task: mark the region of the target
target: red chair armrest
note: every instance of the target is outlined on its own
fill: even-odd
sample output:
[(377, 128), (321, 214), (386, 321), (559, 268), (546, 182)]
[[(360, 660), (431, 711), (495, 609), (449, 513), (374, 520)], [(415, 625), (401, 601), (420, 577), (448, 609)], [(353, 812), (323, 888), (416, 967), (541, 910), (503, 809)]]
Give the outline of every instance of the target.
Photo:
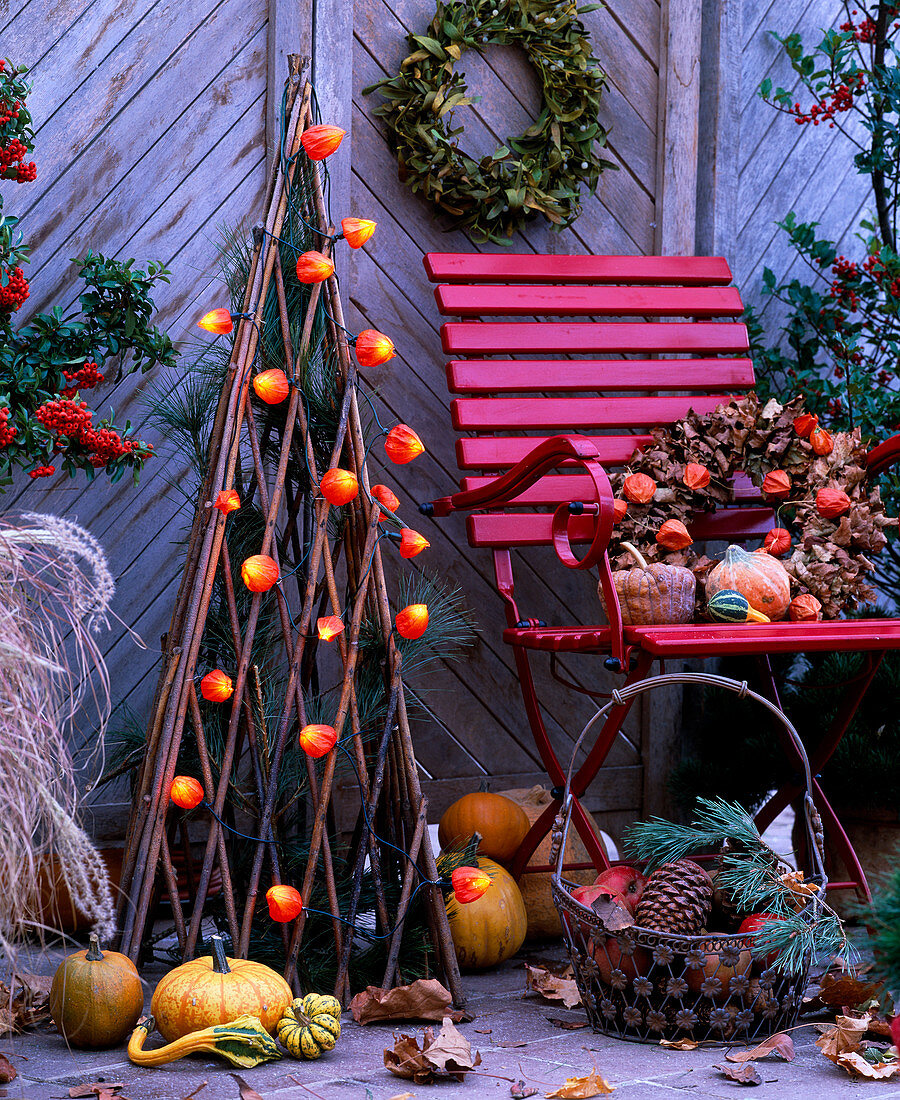
[(900, 459), (900, 434), (897, 434), (879, 444), (866, 455), (866, 465), (869, 476), (880, 474)]

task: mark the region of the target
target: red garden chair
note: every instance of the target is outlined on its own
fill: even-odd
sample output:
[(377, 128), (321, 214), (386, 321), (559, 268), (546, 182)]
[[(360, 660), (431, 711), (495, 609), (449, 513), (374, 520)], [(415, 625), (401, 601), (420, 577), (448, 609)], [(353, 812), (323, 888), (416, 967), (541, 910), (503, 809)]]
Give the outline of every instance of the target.
[[(827, 734), (811, 758), (813, 775), (818, 775), (842, 738), (887, 649), (900, 648), (900, 621), (877, 619), (760, 625), (706, 624), (635, 627), (622, 625), (606, 550), (613, 530), (613, 498), (605, 468), (623, 464), (649, 439), (648, 428), (677, 421), (691, 409), (702, 414), (755, 384), (741, 299), (726, 261), (718, 257), (653, 257), (432, 253), (424, 258), (441, 314), (462, 318), (441, 326), (443, 351), (453, 357), (447, 365), (453, 427), (461, 433), (456, 445), (458, 466), (463, 473), (459, 492), (421, 507), (435, 518), (466, 510), (469, 544), (492, 551), (497, 587), (506, 609), (505, 641), (512, 646), (526, 710), (535, 742), (556, 794), (564, 787), (564, 770), (551, 745), (533, 677), (532, 657), (539, 653), (596, 654), (629, 685), (648, 676), (655, 660), (737, 654), (755, 657), (770, 697), (779, 703), (769, 658), (775, 652), (862, 651), (866, 658)], [(512, 552), (549, 544), (568, 569), (598, 569), (609, 615), (607, 624), (568, 623), (555, 626), (524, 616), (516, 604)], [(773, 513), (748, 481), (735, 486), (736, 505), (698, 516), (690, 531), (694, 539), (755, 540), (773, 527)], [(574, 823), (597, 868), (610, 865), (580, 801), (602, 765), (631, 707), (627, 703), (613, 707), (572, 782)], [(850, 870), (849, 880), (830, 884), (869, 897), (865, 874), (841, 823), (815, 779), (814, 795), (831, 852)], [(560, 804), (556, 797), (526, 836), (512, 866), (518, 877), (550, 828)], [(775, 793), (756, 816), (761, 831), (802, 791), (799, 779)], [(900, 434), (875, 448), (867, 458), (871, 473), (876, 476), (900, 457)], [(782, 747), (799, 774), (803, 771), (794, 746), (787, 739)]]

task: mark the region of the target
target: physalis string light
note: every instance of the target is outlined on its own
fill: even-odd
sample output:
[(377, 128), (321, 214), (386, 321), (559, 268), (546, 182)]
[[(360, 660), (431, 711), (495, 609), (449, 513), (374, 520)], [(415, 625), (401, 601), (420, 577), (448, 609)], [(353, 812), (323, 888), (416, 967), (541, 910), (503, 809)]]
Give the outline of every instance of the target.
[(265, 592), (272, 588), (279, 579), (279, 568), (274, 559), (267, 555), (260, 554), (248, 557), (241, 565), (241, 577), (246, 587), (253, 592)]
[(324, 472), (320, 482), (320, 489), (325, 500), (336, 507), (352, 502), (358, 496), (359, 488), (357, 477), (350, 471), (336, 467)]
[(170, 798), (178, 806), (183, 809), (188, 810), (196, 808), (204, 799), (204, 793), (203, 788), (199, 781), (192, 777), (186, 776), (175, 776), (170, 787)]
[(301, 254), (296, 263), (296, 274), (299, 281), (305, 284), (310, 284), (322, 282), (333, 274), (335, 269), (333, 261), (319, 251), (312, 250)]
[(407, 527), (402, 529), (400, 541), (399, 553), (403, 558), (408, 559), (416, 556), (423, 551), (430, 547), (430, 543), (419, 533)]
[(342, 235), (352, 249), (357, 249), (363, 246), (372, 236), (376, 227), (376, 222), (370, 220), (351, 217), (344, 217), (341, 222)]
[(422, 636), (428, 627), (429, 617), (427, 604), (411, 604), (399, 611), (395, 618), (395, 624), (398, 634), (409, 640), (414, 640)]
[(290, 386), (285, 372), (277, 367), (263, 371), (253, 378), (253, 387), (256, 394), (262, 401), (268, 404), (278, 404), (285, 400), (289, 394)]
[(425, 451), (424, 445), (416, 432), (407, 425), (401, 424), (391, 429), (388, 433), (385, 440), (385, 449), (389, 458), (397, 464), (406, 464), (413, 460)]
[(332, 726), (325, 724), (310, 724), (303, 727), (299, 734), (299, 742), (301, 747), (309, 756), (317, 759), (324, 756), (333, 749), (337, 741), (337, 735), (335, 730)]
[(230, 333), (233, 329), (234, 325), (232, 316), (229, 310), (224, 308), (216, 308), (206, 313), (197, 323), (198, 326), (210, 332), (218, 334), (225, 334)]
[(373, 329), (367, 329), (359, 333), (354, 342), (354, 346), (358, 363), (364, 367), (373, 367), (381, 364), (394, 357), (395, 349), (393, 342), (385, 334)]
[(328, 642), (344, 631), (344, 626), (343, 620), (336, 615), (321, 617), (317, 619), (317, 633), (320, 640), (324, 642)]
[(266, 893), (266, 899), (271, 919), (280, 923), (288, 923), (297, 917), (303, 911), (303, 903), (301, 894), (293, 887), (286, 885), (273, 885)]
[(215, 506), (222, 514), (227, 516), (231, 512), (240, 508), (240, 498), (238, 492), (233, 489), (220, 491), (216, 497)]
[[(396, 512), (400, 505), (400, 501), (390, 488), (382, 484), (372, 485), (371, 492), (372, 497), (384, 508), (392, 512)], [(379, 522), (383, 521), (389, 518), (387, 512), (380, 511), (379, 518)]]
[(451, 881), (456, 901), (461, 904), (468, 904), (477, 900), (492, 886), (492, 879), (485, 871), (477, 867), (463, 866), (453, 870), (451, 874)]
[(310, 160), (319, 161), (325, 159), (330, 155), (340, 146), (346, 131), (336, 126), (327, 124), (320, 124), (308, 128), (301, 136), (301, 142)]
[(217, 702), (225, 702), (232, 696), (234, 689), (232, 679), (220, 669), (215, 669), (205, 675), (202, 679), (200, 685), (201, 694), (206, 701)]

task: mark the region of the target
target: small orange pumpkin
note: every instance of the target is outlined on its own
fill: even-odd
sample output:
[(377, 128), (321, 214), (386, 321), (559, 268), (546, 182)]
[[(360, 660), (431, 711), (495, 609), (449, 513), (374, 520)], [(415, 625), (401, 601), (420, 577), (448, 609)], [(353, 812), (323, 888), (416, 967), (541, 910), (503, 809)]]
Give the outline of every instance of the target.
[(91, 933), (89, 948), (66, 956), (54, 975), (49, 996), (50, 1014), (59, 1031), (71, 1046), (81, 1049), (105, 1049), (117, 1045), (133, 1028), (143, 1009), (143, 986), (133, 962), (124, 954), (100, 950), (97, 934)]
[(529, 820), (523, 808), (510, 799), (498, 794), (487, 792), (474, 792), (462, 796), (445, 811), (440, 820), (438, 838), (442, 849), (462, 846), (477, 832), (482, 838), (478, 847), (479, 854), (504, 862), (512, 859), (530, 827)]
[(740, 592), (747, 600), (751, 607), (774, 621), (784, 618), (790, 603), (790, 577), (782, 564), (764, 549), (750, 554), (738, 546), (732, 545), (727, 548), (723, 561), (719, 562), (709, 573), (706, 582), (706, 592), (707, 600), (721, 590), (734, 590)]

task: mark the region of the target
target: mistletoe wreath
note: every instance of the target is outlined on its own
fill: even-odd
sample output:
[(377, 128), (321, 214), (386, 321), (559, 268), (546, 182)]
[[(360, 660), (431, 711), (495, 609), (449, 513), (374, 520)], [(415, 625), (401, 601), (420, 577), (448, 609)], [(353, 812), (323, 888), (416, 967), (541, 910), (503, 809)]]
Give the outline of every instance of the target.
[[(571, 224), (580, 212), (580, 184), (595, 190), (602, 170), (618, 166), (600, 157), (595, 148), (605, 146), (607, 133), (596, 119), (606, 76), (592, 53), (590, 39), (578, 16), (602, 6), (598, 4), (579, 7), (564, 0), (481, 0), (459, 3), (440, 3), (426, 35), (408, 35), (410, 54), (402, 61), (399, 74), (365, 88), (365, 95), (378, 90), (387, 100), (373, 112), (385, 121), (391, 148), (398, 158), (400, 179), (453, 217), (455, 225), (471, 232), (476, 239), (504, 244), (533, 212), (540, 212), (559, 229)], [(459, 148), (457, 138), (464, 127), (452, 127), (452, 111), (475, 102), (468, 94), (464, 75), (453, 68), (467, 48), (481, 49), (488, 44), (521, 46), (541, 79), (544, 106), (538, 119), (519, 137), (511, 137), (491, 155), (476, 161)]]
[[(875, 569), (870, 558), (886, 545), (885, 528), (898, 523), (886, 515), (878, 488), (866, 482), (865, 449), (858, 430), (833, 434), (818, 425), (817, 417), (804, 412), (800, 396), (783, 406), (773, 399), (761, 406), (755, 394), (721, 405), (704, 417), (692, 413), (671, 427), (654, 429), (653, 440), (635, 458), (633, 465), (610, 478), (617, 500), (616, 535), (638, 547), (648, 560), (686, 566), (702, 576), (716, 562), (695, 551), (686, 528), (693, 514), (736, 502), (731, 478), (743, 471), (776, 509), (776, 530), (766, 536), (765, 547), (781, 559), (798, 594), (808, 593), (821, 603), (823, 616), (832, 618), (876, 598), (867, 576)], [(626, 569), (634, 564), (630, 555), (624, 551), (612, 557), (614, 566)]]

